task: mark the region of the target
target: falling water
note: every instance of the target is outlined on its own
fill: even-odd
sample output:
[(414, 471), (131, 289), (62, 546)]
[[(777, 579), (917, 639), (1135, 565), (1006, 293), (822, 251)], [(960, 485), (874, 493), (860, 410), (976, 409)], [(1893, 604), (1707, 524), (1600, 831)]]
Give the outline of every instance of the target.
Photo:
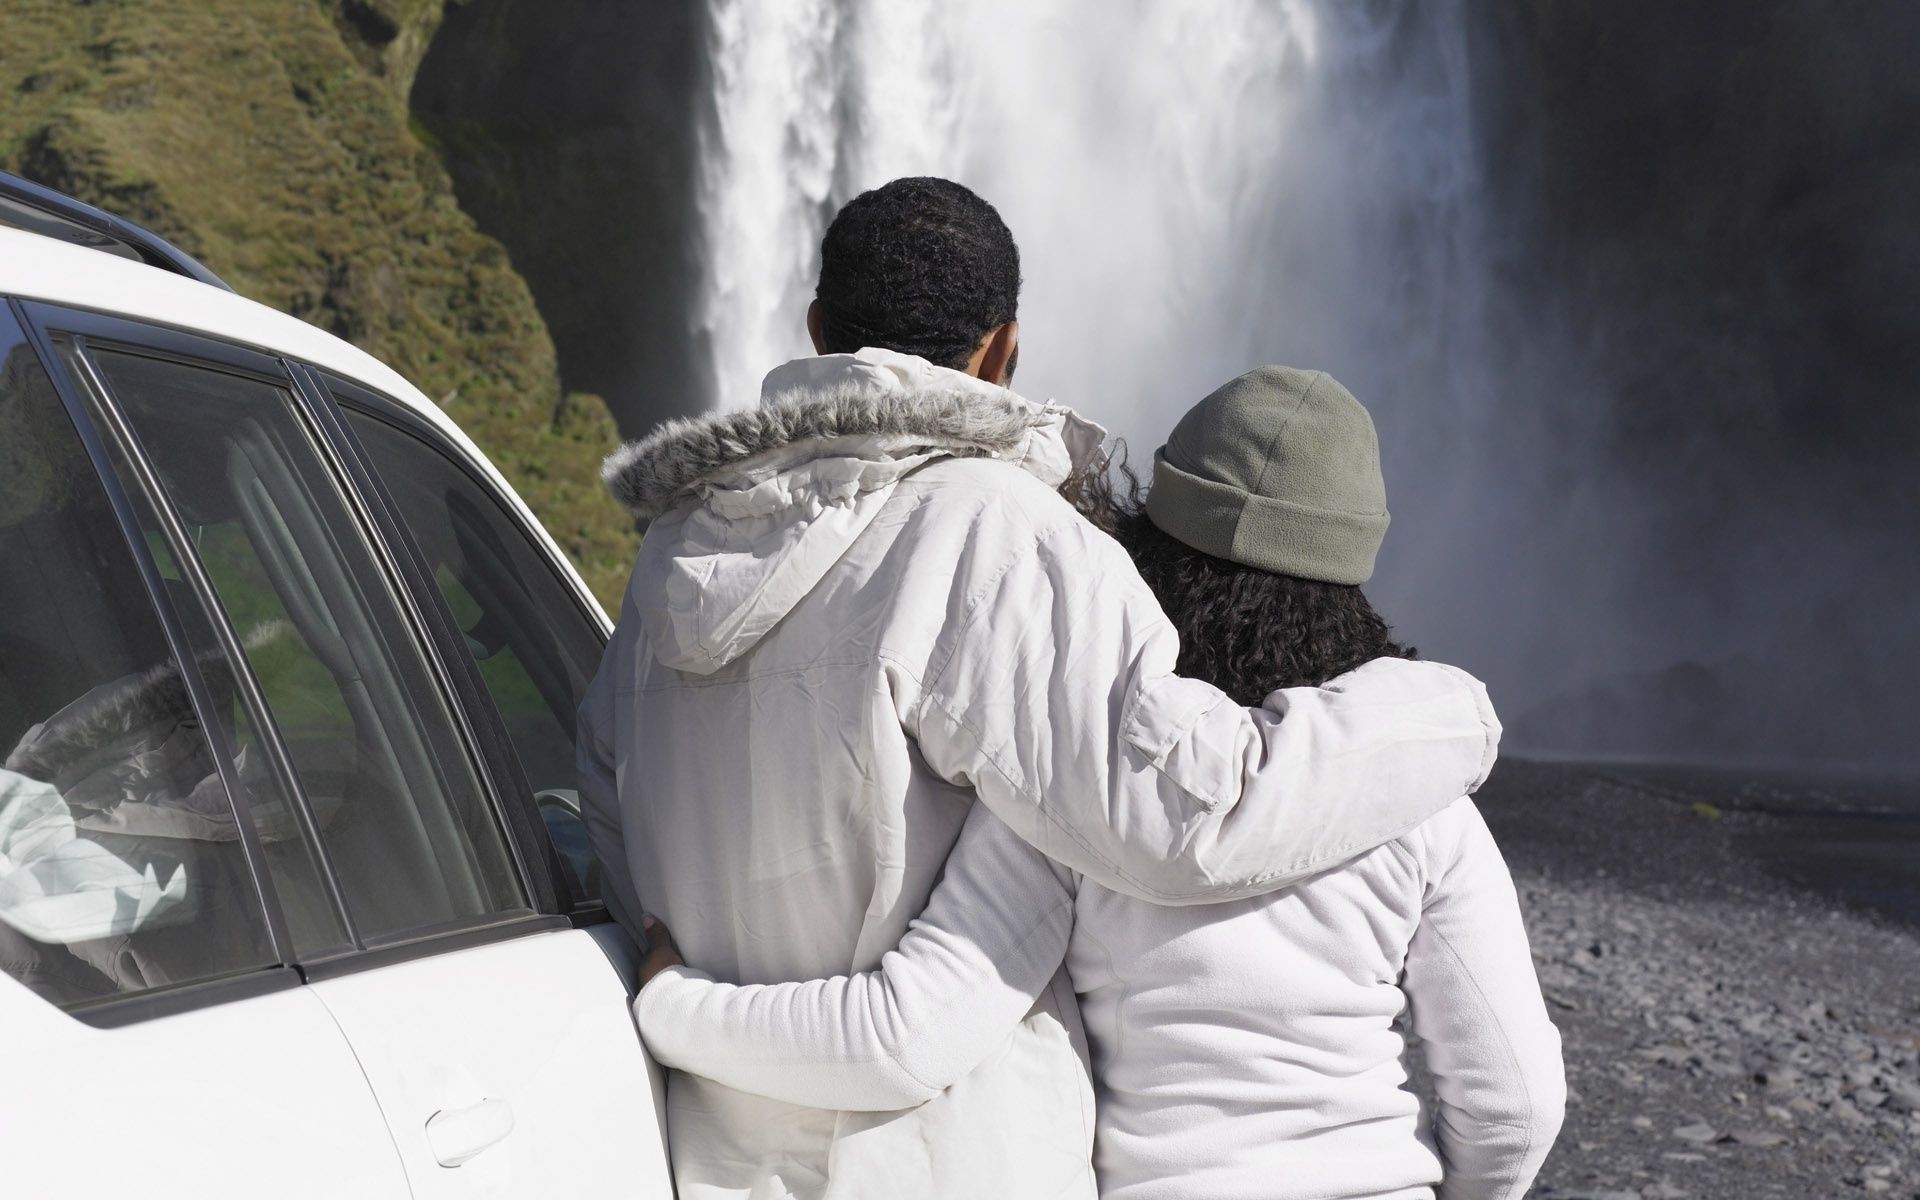
[[(709, 37), (713, 91), (698, 131), (703, 268), (698, 315), (715, 405), (750, 405), (766, 368), (807, 351), (802, 315), (813, 290), (819, 238), (835, 209), (858, 192), (904, 174), (938, 173), (965, 181), (1000, 207), (1023, 250), (1021, 391), (1071, 402), (1148, 451), (1187, 405), (1230, 376), (1265, 361), (1321, 367), (1337, 372), (1375, 410), (1396, 491), (1420, 498), (1401, 518), (1399, 569), (1382, 580), (1429, 578), (1456, 519), (1475, 502), (1459, 444), (1474, 428), (1480, 278), (1465, 26), (1456, 3), (1341, 4), (1330, 0), (1223, 0), (1204, 9), (1146, 2), (911, 4), (890, 0), (715, 0)], [(1444, 603), (1405, 609), (1437, 616), (1423, 632), (1445, 632)]]
[(1023, 249), (1021, 391), (1070, 401), (1147, 451), (1185, 407), (1224, 379), (1265, 361), (1333, 369), (1376, 410), (1396, 491), (1420, 498), (1403, 516), (1399, 578), (1429, 577), (1454, 521), (1474, 499), (1458, 453), (1474, 426), (1481, 262), (1464, 25), (1457, 3), (1342, 4), (1329, 0), (1223, 0), (1204, 9), (1145, 2), (910, 4), (892, 0), (715, 0), (711, 22), (712, 98), (699, 129), (698, 211), (704, 233), (699, 318), (716, 405), (751, 404), (767, 367), (807, 350), (802, 323), (825, 221), (853, 194), (903, 174), (936, 173), (966, 181), (1001, 208)]
[(1382, 318), (1445, 287), (1470, 181), (1459, 32), (1442, 5), (1400, 4), (1363, 19), (1341, 4), (1237, 2), (1208, 6), (1204, 23), (1180, 5), (1095, 3), (1036, 6), (1005, 0), (954, 6), (860, 0), (715, 0), (709, 37), (713, 90), (698, 133), (704, 266), (699, 314), (717, 404), (749, 404), (764, 366), (805, 349), (799, 316), (811, 291), (819, 236), (832, 211), (858, 191), (907, 173), (957, 176), (996, 202), (1013, 226), (1026, 258), (1024, 385), (1069, 397), (1140, 440), (1155, 437), (1199, 386), (1270, 355), (1314, 358), (1367, 346)]
[(820, 237), (834, 209), (858, 192), (899, 175), (948, 172), (955, 154), (959, 112), (946, 70), (953, 52), (939, 7), (863, 0), (715, 0), (710, 35), (712, 101), (696, 133), (700, 162), (697, 193), (704, 257), (697, 324), (708, 346), (707, 372), (715, 405), (740, 407), (756, 400), (759, 376), (776, 363), (807, 352), (802, 316), (812, 293)]
[[(1225, 379), (1265, 361), (1332, 370), (1367, 404), (1379, 426), (1394, 522), (1369, 594), (1424, 652), (1467, 664), (1491, 682), (1521, 746), (1762, 758), (1873, 753), (1915, 759), (1884, 685), (1854, 686), (1849, 648), (1882, 642), (1886, 612), (1852, 611), (1850, 581), (1888, 558), (1847, 507), (1820, 498), (1851, 493), (1810, 484), (1777, 520), (1756, 506), (1725, 522), (1726, 484), (1689, 469), (1674, 436), (1633, 437), (1649, 420), (1647, 372), (1662, 363), (1730, 396), (1759, 393), (1780, 372), (1760, 344), (1675, 308), (1654, 324), (1606, 289), (1605, 247), (1568, 240), (1527, 203), (1525, 167), (1487, 144), (1490, 111), (1515, 112), (1507, 64), (1483, 60), (1499, 10), (1465, 0), (1219, 0), (1204, 6), (1134, 1), (710, 0), (711, 88), (698, 122), (699, 342), (713, 405), (749, 405), (766, 368), (808, 350), (803, 325), (825, 222), (853, 194), (903, 174), (941, 174), (969, 184), (1001, 209), (1023, 253), (1021, 392), (1068, 401), (1127, 439), (1138, 464), (1187, 406)], [(1781, 670), (1819, 671), (1825, 716), (1813, 729), (1754, 699)], [(1697, 451), (1725, 444), (1710, 408), (1685, 406), (1663, 406)], [(1750, 373), (1742, 385), (1693, 368), (1705, 352)], [(1630, 278), (1649, 279), (1658, 254), (1618, 259)], [(1769, 192), (1721, 202), (1753, 212)], [(1778, 578), (1779, 561), (1809, 563), (1795, 579)], [(1766, 296), (1743, 296), (1751, 312), (1775, 312)], [(1548, 146), (1573, 134), (1533, 124)]]

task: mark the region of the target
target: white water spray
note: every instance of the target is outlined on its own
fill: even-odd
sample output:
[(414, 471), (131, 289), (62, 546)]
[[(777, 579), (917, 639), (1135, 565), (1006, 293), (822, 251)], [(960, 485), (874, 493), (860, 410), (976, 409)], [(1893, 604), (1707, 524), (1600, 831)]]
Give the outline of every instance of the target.
[(965, 181), (1001, 207), (1025, 254), (1023, 390), (1058, 393), (1149, 444), (1184, 405), (1236, 370), (1272, 359), (1372, 373), (1383, 325), (1401, 322), (1395, 359), (1412, 358), (1406, 340), (1437, 342), (1478, 289), (1462, 272), (1475, 174), (1469, 154), (1463, 45), (1454, 5), (1405, 3), (1365, 16), (1334, 2), (1229, 0), (1202, 6), (1092, 0), (1041, 6), (1003, 0), (949, 6), (893, 0), (715, 0), (709, 36), (714, 88), (699, 130), (703, 273), (698, 314), (715, 404), (751, 404), (764, 369), (806, 349), (802, 319), (817, 268), (817, 242), (831, 213), (855, 193), (901, 175), (933, 172)]
[[(698, 317), (714, 405), (751, 405), (766, 369), (809, 350), (803, 325), (826, 221), (853, 194), (905, 174), (940, 174), (968, 184), (1001, 209), (1023, 253), (1021, 392), (1070, 402), (1126, 438), (1139, 465), (1188, 405), (1238, 372), (1271, 361), (1334, 371), (1376, 414), (1396, 521), (1372, 594), (1430, 654), (1527, 662), (1529, 632), (1488, 628), (1485, 599), (1517, 577), (1502, 524), (1527, 507), (1483, 464), (1493, 390), (1484, 372), (1485, 245), (1463, 5), (1447, 0), (1354, 5), (1332, 0), (1216, 0), (1204, 5), (1134, 0), (978, 0), (959, 6), (884, 0), (714, 0), (710, 48), (715, 86), (700, 129), (699, 204), (704, 254)], [(1517, 675), (1509, 702), (1559, 681)]]

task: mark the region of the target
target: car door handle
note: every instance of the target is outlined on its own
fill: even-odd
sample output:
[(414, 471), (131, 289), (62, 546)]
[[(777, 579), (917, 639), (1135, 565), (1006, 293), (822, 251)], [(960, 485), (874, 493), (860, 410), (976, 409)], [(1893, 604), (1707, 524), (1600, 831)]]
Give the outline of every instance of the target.
[(458, 1167), (507, 1137), (514, 1128), (514, 1113), (506, 1100), (486, 1099), (467, 1107), (436, 1112), (426, 1123), (427, 1141), (439, 1164), (444, 1167)]

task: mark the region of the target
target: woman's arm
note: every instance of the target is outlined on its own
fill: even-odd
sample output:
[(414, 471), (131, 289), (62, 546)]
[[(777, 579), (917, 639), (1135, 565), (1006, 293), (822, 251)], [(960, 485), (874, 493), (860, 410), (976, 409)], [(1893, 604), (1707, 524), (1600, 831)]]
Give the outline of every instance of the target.
[(965, 1075), (1002, 1044), (1043, 993), (1064, 959), (1072, 923), (1073, 893), (1066, 873), (1016, 837), (983, 806), (975, 805), (926, 909), (876, 971), (809, 982), (740, 986), (723, 983), (688, 967), (668, 967), (645, 984), (634, 1004), (643, 1038), (656, 1060), (734, 1088), (797, 1104), (836, 1110), (893, 1110), (923, 1104)]
[(1489, 831), (1471, 800), (1462, 799), (1419, 831), (1429, 849), (1430, 874), (1420, 926), (1409, 949), (1403, 985), (1411, 1002), (1413, 1030), (1423, 1041), (1440, 1100), (1435, 1132), (1445, 1169), (1440, 1200), (1515, 1200), (1524, 1194), (1557, 1137), (1564, 1112), (1565, 1085), (1559, 1037), (1545, 1010), (1512, 880)]

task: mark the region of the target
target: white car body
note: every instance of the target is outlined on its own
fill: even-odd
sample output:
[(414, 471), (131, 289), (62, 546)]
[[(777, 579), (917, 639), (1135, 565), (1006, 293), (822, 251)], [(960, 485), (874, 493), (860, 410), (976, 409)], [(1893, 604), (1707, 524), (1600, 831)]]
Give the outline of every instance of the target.
[[(8, 1197), (508, 1197), (671, 1197), (658, 1071), (644, 1055), (631, 1015), (632, 949), (615, 925), (587, 909), (555, 914), (543, 908), (444, 936), (426, 934), (380, 950), (361, 947), (316, 965), (282, 962), (274, 989), (240, 998), (195, 1000), (192, 988), (143, 1010), (130, 998), (97, 1021), (81, 1006), (71, 1013), (0, 971), (0, 1159)], [(38, 332), (43, 363), (65, 313), (106, 315), (135, 330), (173, 331), (295, 363), (373, 392), (413, 413), (515, 518), (604, 640), (608, 620), (559, 549), (499, 473), (452, 421), (405, 379), (363, 351), (295, 318), (182, 275), (34, 233), (0, 227), (0, 323)], [(461, 713), (475, 729), (499, 726), (498, 713)], [(449, 705), (468, 705), (474, 693), (446, 684)]]

